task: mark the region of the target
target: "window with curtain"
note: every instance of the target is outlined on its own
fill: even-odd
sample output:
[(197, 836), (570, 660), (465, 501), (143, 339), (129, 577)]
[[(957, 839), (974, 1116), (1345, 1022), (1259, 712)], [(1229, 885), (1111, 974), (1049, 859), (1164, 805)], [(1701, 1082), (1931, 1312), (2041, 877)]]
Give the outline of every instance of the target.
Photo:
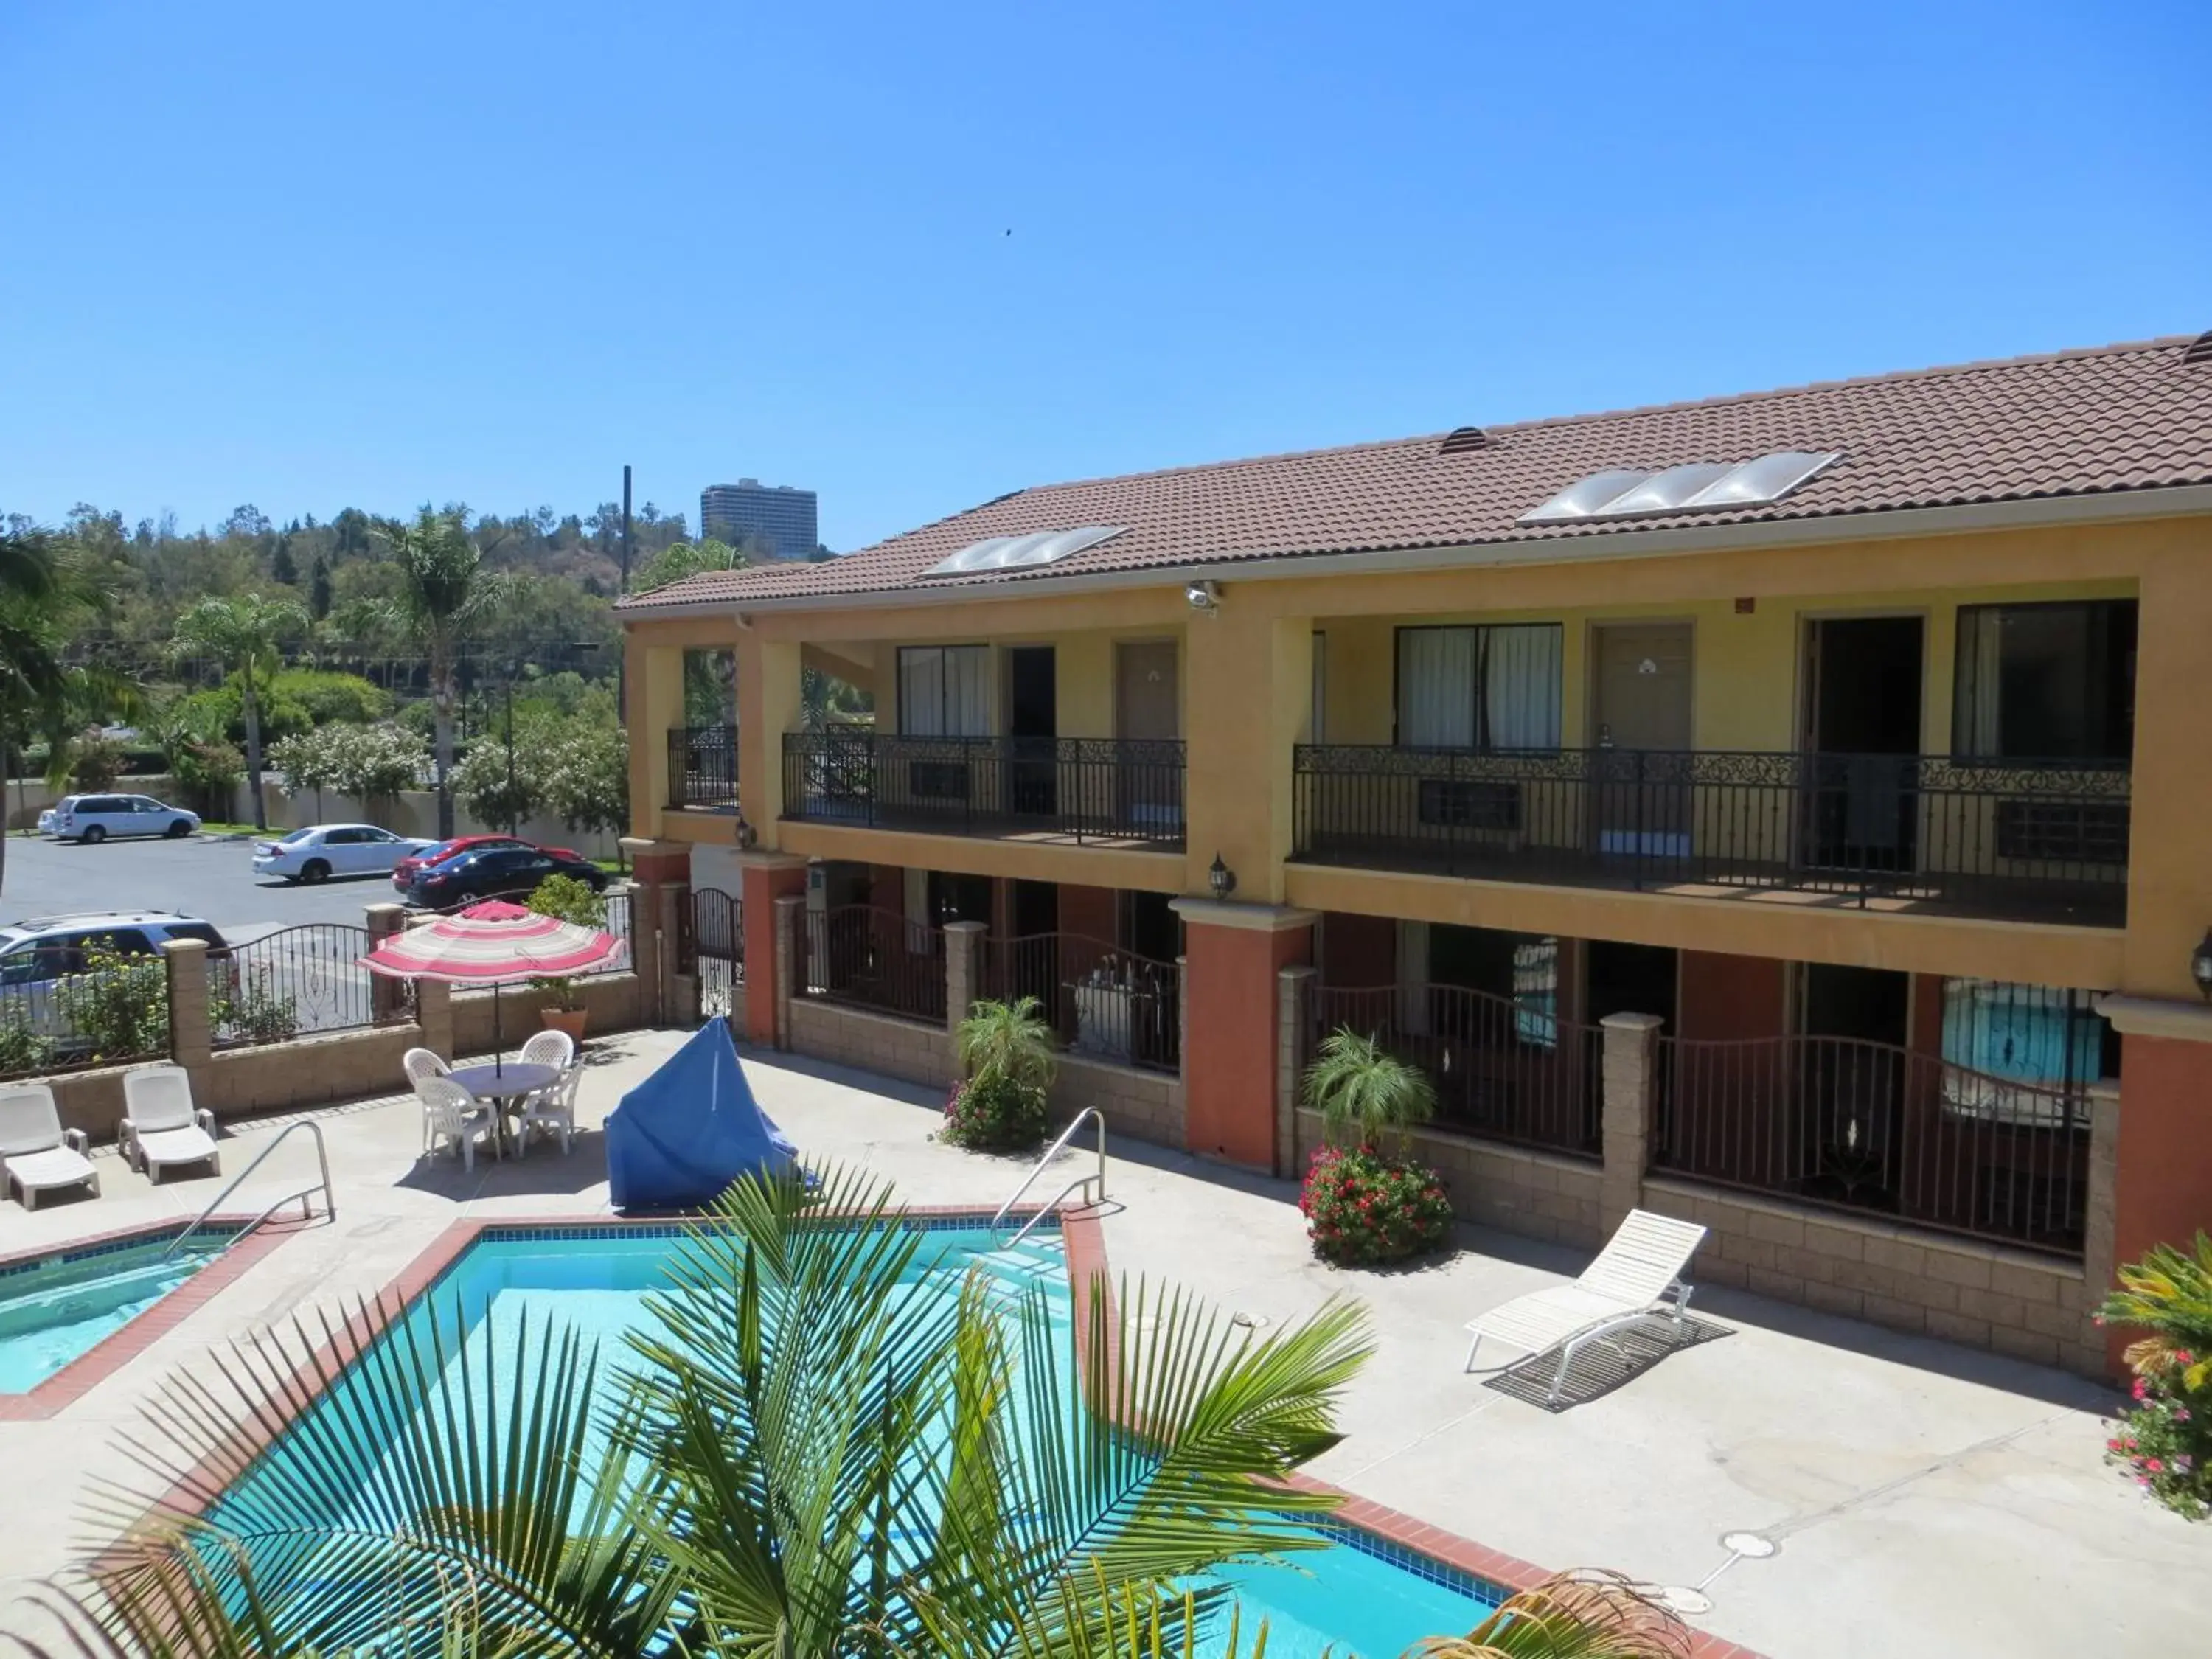
[(1463, 748), (1478, 750), (1556, 749), (1560, 742), (1563, 630), (1559, 624), (1510, 624), (1468, 627), (1403, 627), (1397, 631), (1397, 742), (1401, 746)]
[(898, 652), (900, 734), (912, 737), (977, 737), (989, 735), (988, 646), (902, 647)]
[(1953, 742), (1955, 754), (1978, 758), (2124, 760), (2131, 754), (2137, 606), (2134, 599), (1960, 607)]
[(2117, 1070), (2117, 1046), (2107, 1021), (2094, 1011), (2087, 991), (1976, 979), (1946, 979), (1943, 984), (1942, 1055), (1948, 1065), (2008, 1080), (2060, 1088), (2094, 1082)]

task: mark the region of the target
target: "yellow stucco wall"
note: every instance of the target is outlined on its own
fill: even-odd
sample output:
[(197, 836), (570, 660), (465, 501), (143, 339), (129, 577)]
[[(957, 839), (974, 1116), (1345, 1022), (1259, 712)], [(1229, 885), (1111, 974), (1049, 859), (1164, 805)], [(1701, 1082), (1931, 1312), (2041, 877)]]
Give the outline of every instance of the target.
[[(1116, 639), (1181, 638), (1189, 831), (1182, 890), (1199, 893), (1215, 854), (1238, 873), (1238, 896), (1441, 921), (1487, 915), (1494, 925), (1720, 950), (2191, 996), (2187, 956), (2212, 919), (2212, 775), (2205, 667), (2212, 654), (2212, 519), (2197, 518), (1629, 559), (1224, 580), (1220, 613), (1200, 618), (1187, 608), (1177, 574), (1152, 586), (1079, 594), (1000, 593), (943, 605), (755, 613), (742, 630), (734, 617), (631, 621), (629, 663), (648, 690), (630, 726), (643, 735), (665, 730), (670, 678), (653, 665), (683, 645), (734, 644), (739, 654), (742, 800), (763, 843), (856, 858), (1013, 874), (1103, 885), (1162, 887), (1162, 855), (1030, 845), (994, 866), (989, 843), (780, 823), (780, 733), (795, 724), (799, 646), (814, 641), (874, 664), (880, 723), (896, 730), (895, 647), (904, 642), (1051, 643), (1057, 652), (1060, 731), (1069, 737), (1112, 735)], [(1563, 624), (1563, 732), (1571, 746), (1590, 742), (1589, 637), (1598, 623), (1678, 617), (1693, 625), (1693, 741), (1700, 749), (1786, 749), (1798, 738), (1802, 635), (1807, 617), (1905, 612), (1923, 615), (1923, 750), (1949, 750), (1956, 611), (1962, 604), (2135, 595), (2141, 598), (2129, 915), (2123, 931), (1955, 922), (1780, 900), (1747, 903), (1289, 866), (1291, 748), (1310, 726), (1314, 635), (1322, 635), (1327, 741), (1387, 743), (1391, 738), (1393, 629), (1401, 623), (1556, 621)], [(659, 835), (665, 759), (633, 761), (635, 833)], [(1142, 862), (1108, 874), (1115, 856)]]

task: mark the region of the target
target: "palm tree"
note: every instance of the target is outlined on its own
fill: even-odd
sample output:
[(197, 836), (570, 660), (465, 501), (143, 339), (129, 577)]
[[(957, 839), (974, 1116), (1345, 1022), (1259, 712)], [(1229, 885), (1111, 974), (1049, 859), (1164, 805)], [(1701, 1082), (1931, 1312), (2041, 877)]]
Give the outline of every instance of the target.
[(378, 532), (392, 546), (404, 581), (398, 611), (405, 628), (428, 656), (434, 723), (434, 751), (440, 837), (449, 838), (455, 833), (450, 775), (453, 767), (453, 714), (459, 696), (456, 670), (463, 645), (505, 596), (507, 584), (483, 564), (483, 551), (470, 539), (461, 512), (434, 513), (425, 506), (412, 526), (380, 526)]
[(1386, 1136), (1398, 1135), (1432, 1117), (1436, 1104), (1435, 1089), (1425, 1073), (1387, 1053), (1376, 1039), (1345, 1027), (1330, 1036), (1303, 1076), (1306, 1103), (1322, 1115), (1325, 1138), (1334, 1146), (1350, 1144), (1366, 1150), (1375, 1150)]
[[(273, 1458), (234, 1421), (227, 1390), (180, 1379), (150, 1415), (162, 1452), (140, 1454), (155, 1505), (127, 1495), (94, 1524), (125, 1523), (122, 1540), (89, 1569), (91, 1617), (127, 1651), (185, 1655), (377, 1651), (395, 1650), (462, 1652), (618, 1656), (672, 1650), (744, 1659), (1015, 1659), (1105, 1655), (1123, 1610), (1177, 1601), (1183, 1581), (1228, 1559), (1294, 1554), (1324, 1542), (1305, 1524), (1333, 1503), (1284, 1479), (1335, 1441), (1334, 1405), (1367, 1355), (1364, 1315), (1341, 1303), (1258, 1339), (1173, 1291), (1091, 1285), (1074, 1331), (1036, 1290), (1002, 1310), (976, 1274), (956, 1299), (915, 1291), (933, 1235), (904, 1226), (886, 1188), (835, 1171), (739, 1182), (678, 1253), (649, 1308), (656, 1323), (611, 1355), (554, 1328), (464, 1332), (458, 1307), (441, 1304), (367, 1341), (362, 1319), (269, 1336), (222, 1363), (238, 1395), (304, 1405)], [(298, 1352), (319, 1352), (307, 1380), (291, 1373)], [(1192, 1592), (1206, 1614), (1227, 1591)]]
[[(68, 545), (45, 532), (0, 532), (0, 787), (14, 768), (10, 762), (26, 740), (42, 733), (47, 740), (49, 782), (58, 784), (66, 775), (68, 732), (135, 704), (134, 690), (119, 674), (97, 665), (71, 664), (67, 659), (71, 641), (82, 635), (85, 623), (105, 607), (105, 596), (70, 557)], [(4, 880), (5, 803), (0, 799), (0, 880)]]
[(1024, 996), (1012, 1003), (988, 1000), (974, 1003), (956, 1033), (958, 1059), (969, 1077), (976, 1080), (1001, 1079), (1018, 1088), (1042, 1091), (1049, 1087), (1057, 1069), (1050, 1026), (1042, 1017), (1041, 1003), (1034, 996)]
[(200, 653), (214, 658), (240, 676), (242, 715), (246, 738), (246, 757), (255, 829), (267, 829), (259, 715), (261, 678), (264, 671), (272, 673), (280, 664), (283, 641), (307, 630), (307, 614), (296, 601), (248, 592), (228, 598), (204, 597), (178, 617), (173, 633), (173, 647), (182, 653)]

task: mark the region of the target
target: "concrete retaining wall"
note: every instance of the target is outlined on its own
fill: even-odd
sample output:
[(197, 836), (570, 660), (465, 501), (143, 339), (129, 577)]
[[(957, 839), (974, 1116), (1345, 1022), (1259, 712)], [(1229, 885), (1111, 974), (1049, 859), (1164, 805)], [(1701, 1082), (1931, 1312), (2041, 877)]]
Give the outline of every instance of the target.
[(1062, 1055), (1050, 1097), (1057, 1115), (1064, 1119), (1094, 1106), (1101, 1111), (1112, 1137), (1126, 1137), (1179, 1149), (1186, 1145), (1183, 1091), (1178, 1077), (1074, 1055)]
[[(1600, 1212), (1601, 1165), (1546, 1152), (1486, 1142), (1435, 1130), (1416, 1130), (1410, 1135), (1411, 1153), (1442, 1174), (1456, 1216), (1466, 1222), (1593, 1249), (1601, 1243)], [(1301, 1108), (1297, 1111), (1299, 1176), (1322, 1142), (1320, 1114)]]
[[(637, 975), (628, 972), (591, 976), (577, 981), (583, 1006), (587, 1011), (586, 1036), (631, 1030), (644, 1023), (641, 1004), (643, 985)], [(494, 1048), (493, 994), (488, 991), (457, 994), (452, 998), (454, 1055), (489, 1054)], [(543, 1028), (539, 1009), (554, 1005), (552, 997), (527, 985), (503, 988), (499, 994), (499, 1026), (505, 1049), (511, 1053), (531, 1034)]]
[(2081, 1266), (1975, 1241), (1908, 1230), (1871, 1218), (1802, 1209), (1747, 1194), (1721, 1193), (1682, 1182), (1650, 1178), (1644, 1185), (1644, 1207), (1705, 1224), (1712, 1231), (1694, 1266), (1696, 1281), (1735, 1286), (1889, 1327), (2094, 1375), (2106, 1371), (2103, 1334), (2089, 1323), (2090, 1301)]
[(793, 998), (789, 1004), (790, 1047), (793, 1052), (935, 1087), (949, 1087), (957, 1074), (951, 1037), (944, 1029), (804, 998)]

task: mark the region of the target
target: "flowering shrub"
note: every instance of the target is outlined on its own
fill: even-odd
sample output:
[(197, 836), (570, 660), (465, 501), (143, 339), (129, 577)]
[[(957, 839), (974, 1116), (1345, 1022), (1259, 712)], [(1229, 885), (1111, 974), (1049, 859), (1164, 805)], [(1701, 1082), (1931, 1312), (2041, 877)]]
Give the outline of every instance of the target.
[(2145, 1357), (2133, 1386), (2134, 1404), (2106, 1444), (2106, 1462), (2128, 1469), (2148, 1494), (2186, 1519), (2198, 1520), (2212, 1515), (2212, 1387), (2189, 1388), (2185, 1375), (2197, 1358), (2192, 1351), (2184, 1349)]
[(951, 1144), (977, 1151), (1022, 1150), (1035, 1146), (1043, 1137), (1048, 1121), (1048, 1100), (1043, 1087), (992, 1072), (957, 1085), (947, 1102), (940, 1139)]
[(1389, 1159), (1370, 1149), (1348, 1150), (1326, 1146), (1316, 1152), (1301, 1194), (1300, 1209), (1308, 1219), (1310, 1237), (1316, 1255), (1340, 1265), (1364, 1266), (1393, 1263), (1440, 1245), (1446, 1237), (1453, 1212), (1437, 1173), (1417, 1163)]

